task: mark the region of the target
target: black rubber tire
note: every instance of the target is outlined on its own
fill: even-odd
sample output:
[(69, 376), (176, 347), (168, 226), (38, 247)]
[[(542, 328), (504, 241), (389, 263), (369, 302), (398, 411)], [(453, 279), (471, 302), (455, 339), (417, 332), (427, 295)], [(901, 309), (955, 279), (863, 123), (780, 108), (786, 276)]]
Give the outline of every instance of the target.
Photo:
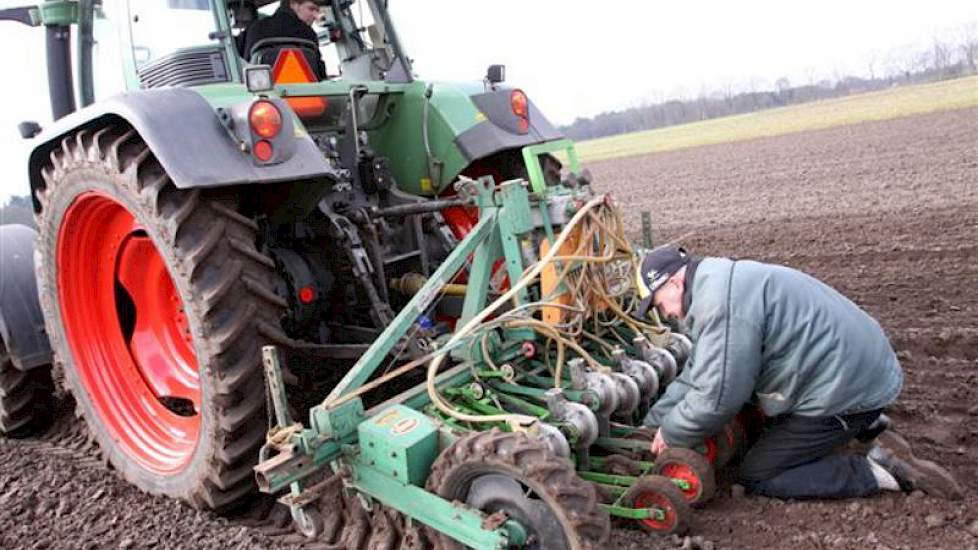
[(714, 469), (706, 457), (690, 449), (678, 448), (668, 448), (657, 456), (653, 468), (653, 473), (667, 477), (668, 466), (676, 465), (686, 467), (698, 481), (698, 487), (691, 491), (681, 491), (690, 505), (694, 507), (700, 507), (713, 498), (716, 492), (716, 478)]
[(53, 415), (53, 401), (54, 385), (52, 381), (50, 365), (39, 366), (26, 371), (18, 370), (13, 364), (2, 339), (0, 339), (0, 434), (12, 438), (25, 438), (40, 432), (49, 426)]
[[(66, 138), (51, 155), (51, 164), (42, 170), (45, 185), (35, 193), (39, 204), (38, 280), (45, 320), (58, 368), (63, 368), (67, 388), (74, 396), (81, 414), (108, 461), (124, 478), (146, 492), (181, 499), (194, 507), (226, 511), (236, 507), (253, 494), (256, 488), (252, 470), (265, 437), (267, 422), (260, 347), (267, 343), (287, 343), (278, 321), (286, 303), (274, 293), (274, 261), (256, 249), (257, 223), (237, 212), (237, 195), (227, 190), (178, 190), (138, 134), (127, 127), (111, 126), (92, 131), (83, 130)], [(143, 225), (165, 263), (185, 309), (199, 366), (202, 397), (200, 435), (187, 465), (177, 473), (164, 476), (144, 468), (128, 458), (115, 441), (93, 406), (74, 367), (57, 296), (57, 240), (66, 210), (75, 198), (88, 191), (100, 191), (120, 203)]]
[[(560, 523), (564, 534), (568, 537), (568, 548), (576, 550), (600, 548), (607, 543), (610, 532), (610, 520), (606, 512), (602, 510), (594, 486), (579, 478), (569, 460), (555, 456), (545, 442), (520, 433), (506, 433), (495, 428), (490, 431), (470, 433), (460, 438), (442, 452), (434, 463), (426, 485), (427, 489), (450, 501), (465, 501), (470, 484), (476, 477), (486, 474), (503, 474), (530, 488), (548, 507)], [(459, 549), (462, 545), (445, 535), (435, 531), (430, 537), (438, 542), (438, 546), (447, 549)]]
[(667, 478), (656, 475), (647, 475), (639, 478), (624, 494), (621, 501), (622, 505), (632, 508), (636, 507), (636, 502), (643, 494), (652, 493), (662, 498), (670, 509), (666, 511), (667, 515), (671, 512), (672, 516), (672, 521), (660, 527), (654, 527), (650, 524), (643, 521), (636, 522), (642, 529), (648, 532), (663, 535), (675, 534), (680, 535), (686, 532), (691, 512), (689, 505), (680, 490)]

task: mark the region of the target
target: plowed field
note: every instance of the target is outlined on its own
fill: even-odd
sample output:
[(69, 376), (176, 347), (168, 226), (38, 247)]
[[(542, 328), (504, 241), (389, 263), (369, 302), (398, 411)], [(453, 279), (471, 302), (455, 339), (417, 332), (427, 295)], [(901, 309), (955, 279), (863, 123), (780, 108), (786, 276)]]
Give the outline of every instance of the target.
[[(908, 436), (917, 454), (948, 466), (968, 489), (965, 501), (949, 503), (921, 495), (889, 495), (856, 502), (789, 502), (730, 495), (730, 484), (721, 484), (719, 499), (695, 513), (690, 539), (655, 538), (625, 527), (614, 532), (613, 548), (978, 548), (978, 327), (978, 109), (966, 109), (590, 164), (598, 190), (613, 192), (632, 214), (633, 237), (637, 237), (639, 210), (652, 211), (656, 243), (677, 239), (699, 255), (723, 255), (782, 263), (807, 271), (841, 290), (881, 321), (896, 347), (907, 375), (903, 394), (890, 412), (898, 430)], [(100, 463), (66, 404), (56, 424), (42, 439), (23, 441), (0, 440), (0, 548), (251, 548), (290, 547), (301, 539), (290, 533), (286, 518), (254, 511), (247, 517), (224, 519), (141, 493), (118, 479)]]

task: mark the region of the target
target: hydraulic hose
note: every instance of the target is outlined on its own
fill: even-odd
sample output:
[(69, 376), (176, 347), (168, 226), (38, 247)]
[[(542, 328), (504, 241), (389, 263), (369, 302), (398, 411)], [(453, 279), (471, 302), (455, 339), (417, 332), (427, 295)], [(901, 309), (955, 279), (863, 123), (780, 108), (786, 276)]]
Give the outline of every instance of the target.
[[(565, 242), (569, 239), (576, 227), (589, 212), (605, 202), (605, 198), (600, 196), (592, 199), (579, 209), (565, 226), (545, 256), (528, 271), (506, 292), (467, 322), (462, 328), (456, 331), (446, 343), (446, 347), (452, 345), (469, 334), (492, 313), (515, 296), (539, 275), (545, 266), (552, 262)], [(428, 368), (426, 386), (431, 401), (442, 412), (458, 420), (468, 422), (506, 422), (515, 428), (526, 426), (538, 421), (535, 417), (525, 415), (511, 414), (480, 416), (460, 413), (451, 408), (442, 398), (434, 384), (439, 369), (446, 355), (440, 355), (433, 359)]]

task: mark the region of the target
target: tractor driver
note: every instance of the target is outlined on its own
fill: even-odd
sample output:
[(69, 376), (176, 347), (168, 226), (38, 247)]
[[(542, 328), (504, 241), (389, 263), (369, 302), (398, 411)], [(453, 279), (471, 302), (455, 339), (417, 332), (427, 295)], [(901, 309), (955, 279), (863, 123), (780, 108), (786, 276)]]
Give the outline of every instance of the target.
[(903, 372), (880, 324), (837, 291), (808, 275), (786, 267), (750, 261), (690, 256), (679, 246), (667, 245), (648, 252), (642, 260), (636, 282), (643, 299), (638, 312), (643, 318), (650, 307), (686, 328), (694, 346), (688, 364), (651, 410), (644, 423), (658, 428), (651, 447), (656, 454), (671, 446), (693, 448), (720, 431), (749, 401), (759, 406), (770, 421), (741, 462), (738, 477), (748, 492), (776, 498), (841, 498), (867, 496), (883, 490), (920, 490), (938, 497), (961, 498), (961, 488), (948, 472), (935, 463), (914, 457), (904, 439), (891, 431), (882, 433), (866, 456), (836, 452), (878, 419), (883, 409), (894, 401), (902, 388)]
[[(263, 40), (273, 38), (295, 38), (311, 42), (316, 47), (302, 48), (305, 57), (317, 79), (322, 80), (327, 76), (324, 62), (318, 47), (318, 37), (312, 26), (319, 14), (319, 4), (313, 0), (282, 0), (276, 12), (271, 16), (257, 20), (248, 27), (245, 34), (242, 56), (250, 60), (256, 45)], [(263, 51), (261, 62), (270, 65), (274, 64), (279, 48), (270, 48)]]

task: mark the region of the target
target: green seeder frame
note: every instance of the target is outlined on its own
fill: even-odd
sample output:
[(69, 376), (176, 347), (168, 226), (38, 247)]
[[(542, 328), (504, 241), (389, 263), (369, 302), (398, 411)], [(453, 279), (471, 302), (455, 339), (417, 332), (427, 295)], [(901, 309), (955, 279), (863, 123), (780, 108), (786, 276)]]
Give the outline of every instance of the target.
[[(395, 509), (413, 519), (447, 534), (469, 547), (488, 550), (518, 545), (525, 534), (520, 526), (510, 521), (495, 529), (482, 528), (484, 515), (427, 492), (422, 486), (438, 451), (455, 440), (449, 423), (417, 412), (431, 404), (425, 387), (421, 384), (366, 412), (357, 391), (363, 388), (440, 296), (440, 291), (463, 267), (468, 269), (468, 282), (458, 326), (462, 326), (487, 307), (493, 263), (502, 256), (510, 282), (519, 280), (524, 272), (522, 240), (530, 231), (541, 230), (553, 243), (555, 220), (567, 220), (579, 205), (591, 198), (588, 191), (546, 185), (538, 156), (562, 150), (568, 157), (572, 173), (580, 171), (573, 145), (566, 139), (523, 148), (530, 181), (514, 180), (496, 186), (490, 177), (469, 181), (459, 191), (460, 196), (468, 196), (480, 212), (479, 221), (322, 402), (311, 409), (307, 428), (290, 419), (277, 351), (272, 346), (264, 349), (266, 374), (277, 425), (270, 432), (255, 472), (261, 491), (275, 494), (288, 490), (282, 502), (289, 505), (300, 528), (311, 520), (306, 508), (317, 499), (319, 485), (307, 481), (328, 467), (343, 478), (345, 487)], [(440, 350), (461, 363), (437, 375), (436, 385), (441, 388), (462, 388), (472, 380), (472, 367), (481, 364), (479, 352), (464, 345)], [(607, 486), (620, 496), (637, 478), (582, 471), (582, 478)], [(663, 518), (663, 512), (655, 508), (631, 509), (615, 503), (604, 507), (611, 514), (632, 519)], [(535, 340), (535, 334), (529, 329), (508, 329), (504, 336), (510, 344)], [(519, 305), (529, 300), (525, 289), (514, 298)]]

